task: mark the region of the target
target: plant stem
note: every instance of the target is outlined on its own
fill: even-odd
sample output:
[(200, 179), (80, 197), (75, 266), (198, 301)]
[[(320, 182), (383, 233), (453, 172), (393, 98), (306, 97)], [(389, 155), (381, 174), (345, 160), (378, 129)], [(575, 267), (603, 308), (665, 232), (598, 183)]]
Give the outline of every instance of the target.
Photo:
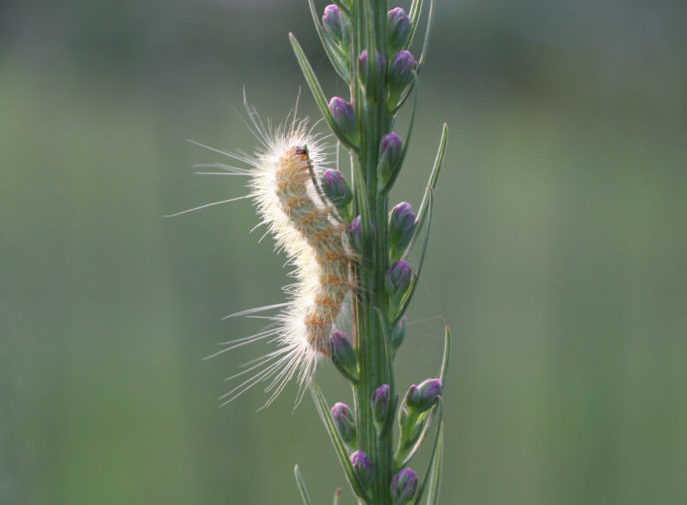
[(353, 27), (354, 55), (359, 55), (364, 49), (368, 49), (368, 65), (365, 84), (356, 80), (352, 82), (360, 135), (360, 150), (354, 158), (360, 169), (357, 173), (364, 177), (365, 195), (358, 195), (359, 198), (366, 198), (367, 202), (357, 202), (358, 209), (365, 209), (369, 215), (361, 215), (362, 227), (370, 232), (363, 240), (363, 258), (358, 266), (359, 296), (354, 306), (356, 343), (358, 352), (359, 383), (354, 392), (356, 401), (357, 427), (360, 448), (368, 454), (374, 463), (375, 485), (370, 495), (374, 505), (391, 505), (389, 488), (393, 469), (392, 436), (379, 438), (370, 402), (373, 393), (381, 384), (389, 384), (393, 392), (392, 368), (386, 340), (388, 303), (385, 287), (385, 278), (388, 267), (387, 196), (378, 192), (377, 167), (380, 141), (383, 134), (387, 132), (390, 124), (385, 101), (385, 73), (375, 71), (377, 54), (386, 59), (386, 23), (387, 1), (356, 0), (353, 7)]

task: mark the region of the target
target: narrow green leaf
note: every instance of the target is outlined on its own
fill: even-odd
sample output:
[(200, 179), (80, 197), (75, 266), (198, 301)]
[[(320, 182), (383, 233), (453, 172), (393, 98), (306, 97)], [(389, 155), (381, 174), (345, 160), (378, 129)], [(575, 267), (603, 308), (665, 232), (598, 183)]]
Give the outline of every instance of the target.
[(325, 34), (321, 23), (313, 0), (308, 0), (308, 2), (316, 31), (332, 65), (342, 79), (346, 82), (350, 82), (350, 68), (341, 60), (341, 56), (338, 52), (336, 47), (333, 47), (334, 42)]
[(342, 142), (350, 148), (358, 149), (350, 143), (343, 132), (338, 126), (329, 110), (328, 103), (321, 86), (302, 48), (293, 33), (289, 33), (289, 37), (293, 50), (303, 74), (318, 107), (325, 120), (331, 129)]
[(423, 0), (413, 0), (409, 11), (408, 16), (411, 22), (411, 33), (409, 39), (408, 46), (411, 45), (417, 31), (419, 21), (423, 6)]
[(298, 465), (295, 465), (294, 469), (294, 473), (296, 481), (301, 497), (303, 501), (304, 505), (312, 505), (310, 497), (305, 484), (302, 478)]
[(435, 0), (430, 0), (429, 15), (428, 13), (427, 24), (425, 31), (425, 34), (419, 59), (418, 60), (418, 65), (417, 70), (418, 74), (421, 72), (424, 62), (428, 47), (429, 47), (429, 42), (433, 26), (435, 6)]
[(346, 451), (346, 447), (337, 430), (329, 413), (329, 408), (319, 388), (315, 384), (311, 384), (311, 390), (317, 409), (319, 415), (324, 424), (344, 472), (351, 487), (355, 494), (367, 501), (369, 501), (366, 493), (358, 479), (350, 461), (349, 456)]
[(441, 368), (439, 377), (443, 386), (445, 387), (448, 368), (450, 358), (451, 346), (451, 331), (450, 327), (446, 324), (445, 328), (444, 345)]
[(418, 237), (423, 225), (429, 206), (431, 195), (436, 185), (443, 162), (447, 142), (448, 130), (448, 125), (444, 123), (442, 130), (439, 147), (436, 155), (431, 173), (417, 214), (415, 230), (402, 256), (406, 258), (412, 249)]
[(443, 424), (438, 431), (440, 431), (435, 455), (433, 459), (432, 469), (427, 482), (428, 490), (426, 505), (438, 505), (439, 493), (443, 467)]
[(416, 23), (419, 18), (422, 9), (423, 1), (421, 0), (412, 0), (411, 6), (408, 13), (409, 19), (410, 17), (411, 22)]
[(444, 426), (441, 420), (442, 414), (440, 410), (439, 419), (439, 425), (436, 431), (436, 435), (433, 446), (425, 476), (420, 486), (420, 488), (412, 505), (418, 505), (424, 493), (429, 477), (437, 463), (441, 463), (441, 461), (437, 461), (437, 455), (441, 460), (441, 455), (440, 446), (443, 445), (443, 430)]

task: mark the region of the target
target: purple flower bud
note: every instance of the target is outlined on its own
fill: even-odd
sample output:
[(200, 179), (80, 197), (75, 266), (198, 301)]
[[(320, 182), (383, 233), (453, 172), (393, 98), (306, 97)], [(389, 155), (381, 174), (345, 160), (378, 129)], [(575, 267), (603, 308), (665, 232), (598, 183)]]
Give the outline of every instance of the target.
[(352, 195), (349, 187), (341, 172), (334, 169), (326, 169), (322, 176), (322, 189), (325, 194), (332, 204), (336, 206), (339, 211), (345, 214), (347, 213), (346, 207), (352, 201)]
[(424, 380), (420, 385), (412, 385), (409, 389), (406, 395), (406, 404), (412, 409), (419, 413), (427, 410), (436, 404), (442, 392), (443, 386), (440, 379), (434, 378)]
[(403, 260), (399, 260), (392, 265), (387, 272), (386, 279), (386, 288), (388, 293), (391, 297), (393, 303), (398, 303), (409, 288), (412, 276), (412, 270), (409, 264)]
[(361, 481), (365, 486), (371, 482), (373, 475), (373, 464), (363, 450), (357, 450), (350, 455), (350, 460), (354, 470)]
[(391, 486), (391, 496), (393, 501), (393, 505), (403, 505), (411, 500), (415, 495), (417, 491), (419, 483), (417, 475), (411, 468), (405, 468), (393, 476)]
[(340, 9), (335, 4), (330, 4), (325, 7), (322, 19), (323, 26), (325, 30), (335, 41), (339, 42), (343, 40), (344, 34), (344, 21)]
[(350, 408), (345, 403), (339, 402), (334, 404), (331, 410), (331, 416), (342, 439), (349, 445), (355, 445), (356, 437), (356, 431), (355, 420)]
[(330, 343), (331, 341), (332, 360), (337, 368), (345, 375), (349, 377), (356, 377), (357, 373), (357, 359), (355, 351), (347, 334), (341, 331), (337, 330), (332, 333)]
[(411, 239), (416, 226), (416, 216), (410, 204), (406, 202), (401, 202), (391, 209), (389, 220), (389, 238), (392, 251), (392, 256), (400, 255)]
[(362, 252), (362, 235), (361, 216), (357, 215), (351, 222), (348, 227), (348, 231), (349, 243), (352, 249), (357, 252)]
[(390, 337), (392, 350), (397, 350), (401, 345), (405, 337), (407, 324), (407, 317), (404, 315), (393, 329)]
[(371, 401), (372, 408), (376, 422), (382, 425), (385, 421), (388, 413), (390, 394), (390, 386), (387, 384), (383, 384), (376, 389), (372, 394)]
[(393, 173), (400, 163), (403, 151), (403, 143), (399, 136), (393, 131), (382, 136), (379, 149), (378, 173), (382, 176), (383, 179), (386, 179)]
[(402, 50), (394, 55), (389, 70), (388, 79), (388, 83), (391, 88), (391, 96), (397, 98), (412, 81), (414, 73), (417, 67), (417, 62), (411, 53), (406, 50)]
[(357, 127), (355, 113), (353, 105), (342, 98), (338, 97), (333, 97), (330, 101), (328, 106), (334, 121), (346, 138), (341, 140), (350, 143), (356, 139), (357, 139)]
[[(365, 84), (367, 76), (368, 68), (368, 50), (364, 49), (361, 53), (358, 58), (358, 69), (359, 77), (362, 83)], [(385, 60), (383, 56), (379, 51), (375, 50), (375, 66), (377, 74), (381, 74), (386, 64)]]
[(391, 52), (399, 51), (405, 47), (409, 37), (411, 27), (411, 23), (403, 8), (397, 7), (390, 10), (387, 15), (388, 27), (389, 45)]

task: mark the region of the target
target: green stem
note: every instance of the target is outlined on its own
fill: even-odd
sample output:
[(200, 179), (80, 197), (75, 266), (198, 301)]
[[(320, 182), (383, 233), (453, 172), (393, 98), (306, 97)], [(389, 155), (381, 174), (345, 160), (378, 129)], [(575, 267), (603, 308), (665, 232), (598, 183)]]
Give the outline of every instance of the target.
[(371, 497), (374, 505), (391, 505), (390, 484), (393, 468), (392, 436), (379, 437), (370, 402), (372, 394), (381, 384), (389, 384), (393, 392), (392, 370), (384, 339), (387, 332), (383, 325), (388, 319), (388, 302), (385, 290), (385, 278), (388, 267), (387, 196), (378, 191), (377, 170), (379, 146), (382, 135), (388, 132), (390, 122), (384, 98), (385, 76), (375, 71), (375, 53), (386, 58), (386, 23), (387, 1), (356, 0), (353, 9), (353, 22), (354, 58), (364, 49), (368, 49), (367, 83), (353, 82), (357, 116), (361, 142), (355, 161), (360, 167), (359, 173), (364, 177), (367, 202), (357, 202), (357, 209), (367, 209), (366, 215), (361, 215), (364, 236), (362, 260), (356, 269), (359, 283), (359, 295), (354, 307), (355, 315), (356, 344), (358, 351), (359, 383), (355, 391), (359, 447), (368, 454), (374, 464), (375, 477)]

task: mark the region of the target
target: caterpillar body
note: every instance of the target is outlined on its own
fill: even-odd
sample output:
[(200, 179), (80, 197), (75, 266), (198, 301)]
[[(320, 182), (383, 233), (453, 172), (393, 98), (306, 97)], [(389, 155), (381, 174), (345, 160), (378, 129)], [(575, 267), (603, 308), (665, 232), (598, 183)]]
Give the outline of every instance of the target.
[(265, 392), (269, 394), (265, 407), (276, 398), (290, 380), (295, 378), (299, 384), (298, 403), (316, 368), (318, 358), (331, 356), (330, 342), (332, 333), (339, 324), (343, 308), (348, 302), (353, 285), (350, 264), (352, 257), (345, 235), (346, 224), (340, 220), (331, 204), (313, 182), (324, 172), (326, 153), (325, 138), (312, 133), (306, 121), (293, 119), (288, 127), (283, 125), (274, 129), (262, 122), (254, 109), (246, 105), (249, 121), (248, 126), (262, 145), (253, 155), (224, 153), (249, 166), (245, 168), (216, 163), (212, 165), (227, 174), (248, 176), (249, 198), (253, 201), (261, 220), (275, 240), (275, 249), (283, 251), (293, 268), (294, 283), (283, 288), (290, 299), (285, 303), (250, 309), (226, 317), (249, 316), (272, 309), (282, 309), (275, 316), (265, 317), (273, 322), (268, 328), (254, 335), (226, 342), (223, 348), (209, 357), (260, 340), (268, 340), (276, 345), (276, 349), (246, 365), (246, 369), (226, 380), (242, 380), (220, 398), (225, 405), (257, 384), (266, 382)]
[[(319, 206), (308, 191), (308, 187), (313, 169), (305, 146), (297, 145), (289, 148), (279, 161), (279, 166), (275, 174), (277, 188), (276, 193), (282, 209), (294, 228), (311, 249), (311, 254), (305, 256), (302, 250), (293, 256), (297, 263), (301, 258), (308, 262), (314, 261), (314, 270), (312, 279), (307, 275), (302, 276), (301, 280), (303, 291), (305, 312), (304, 317), (305, 337), (309, 345), (322, 355), (329, 356), (329, 337), (332, 326), (340, 311), (342, 303), (350, 288), (349, 273), (349, 257), (343, 242), (343, 233), (346, 227), (333, 219), (333, 209), (330, 203), (324, 202), (324, 206)], [(310, 269), (311, 265), (302, 265), (301, 272), (305, 273)]]

